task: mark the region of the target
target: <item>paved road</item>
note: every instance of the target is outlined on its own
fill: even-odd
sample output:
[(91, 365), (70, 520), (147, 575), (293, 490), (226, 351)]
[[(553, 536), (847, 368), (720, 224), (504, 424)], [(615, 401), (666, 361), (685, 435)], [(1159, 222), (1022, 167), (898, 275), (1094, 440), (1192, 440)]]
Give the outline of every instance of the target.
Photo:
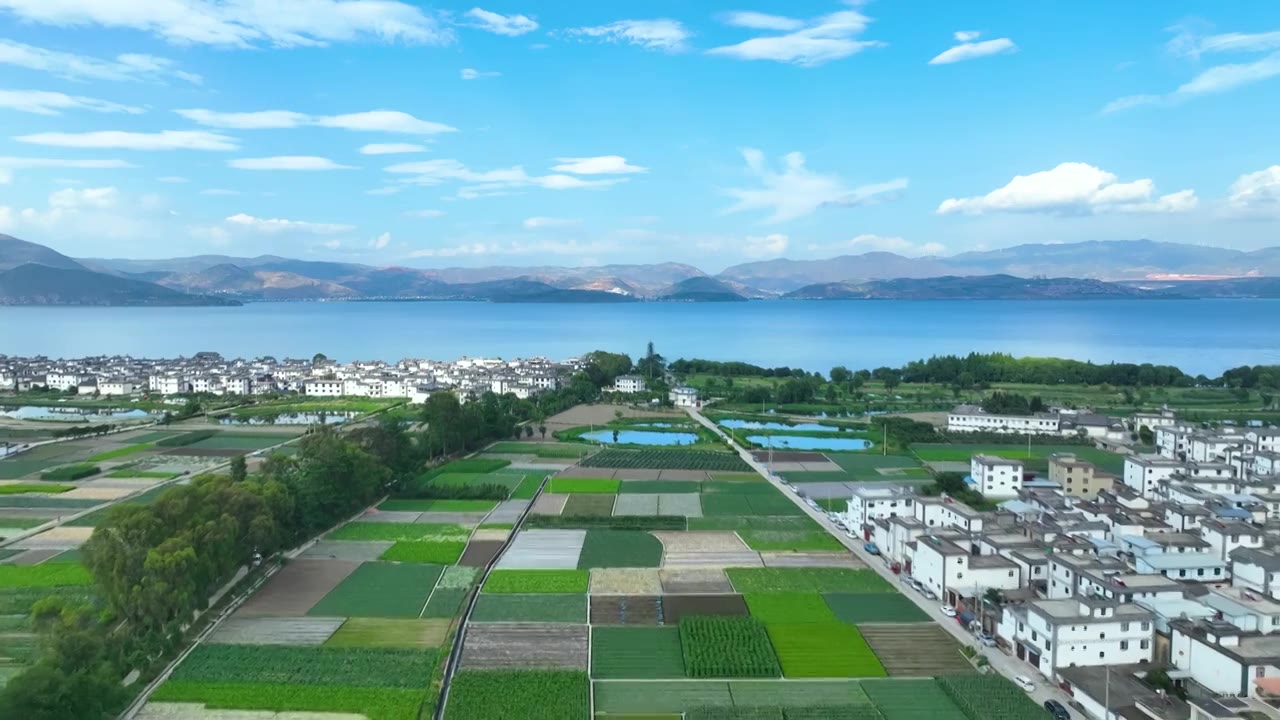
[[(824, 511), (815, 510), (806, 504), (763, 465), (755, 460), (749, 451), (742, 448), (717, 426), (694, 408), (686, 408), (689, 415), (705, 427), (713, 431), (737, 451), (744, 461), (760, 474), (765, 477), (823, 527), (871, 569), (877, 572), (911, 599), (936, 622), (953, 635), (963, 645), (974, 645), (974, 635), (942, 613), (940, 602), (929, 600), (917, 591), (902, 585), (900, 576), (894, 574), (879, 557), (871, 555), (864, 550), (862, 540), (848, 538), (843, 531), (833, 524)], [(1047, 699), (1055, 699), (1067, 707), (1070, 698), (1058, 688), (1042, 678), (1036, 670), (1022, 661), (995, 648), (978, 648), (988, 659), (992, 668), (1008, 678), (1021, 675), (1031, 678), (1036, 682), (1036, 690), (1029, 695), (1041, 706)], [(1074, 710), (1069, 710), (1072, 718), (1084, 717)]]

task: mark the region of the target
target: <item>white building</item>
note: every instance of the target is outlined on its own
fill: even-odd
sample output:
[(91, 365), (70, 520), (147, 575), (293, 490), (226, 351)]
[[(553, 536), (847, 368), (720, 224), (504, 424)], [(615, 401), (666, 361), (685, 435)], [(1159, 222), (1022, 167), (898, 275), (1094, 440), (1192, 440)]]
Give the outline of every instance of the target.
[(136, 383), (130, 380), (118, 379), (105, 379), (99, 381), (98, 390), (101, 395), (106, 396), (126, 396), (131, 395), (138, 389)]
[(344, 381), (340, 380), (306, 380), (303, 384), (303, 393), (308, 396), (323, 397), (341, 397), (344, 393)]
[(608, 390), (609, 392), (622, 393), (626, 394), (644, 392), (646, 388), (646, 384), (643, 377), (635, 375), (623, 375), (616, 378), (612, 387)]
[(1011, 590), (1018, 589), (1021, 575), (1018, 565), (1001, 555), (973, 555), (949, 539), (933, 535), (923, 535), (916, 540), (912, 559), (911, 574), (949, 604), (959, 604), (967, 599), (981, 597), (988, 589)]
[(973, 488), (985, 497), (994, 498), (1002, 498), (1015, 497), (1023, 485), (1023, 463), (1018, 460), (1012, 460), (992, 455), (976, 455), (971, 458), (971, 467), (970, 478), (966, 480), (971, 483)]
[(1248, 548), (1238, 548), (1229, 553), (1232, 564), (1232, 585), (1263, 594), (1273, 599), (1280, 598), (1280, 556), (1273, 551)]
[(1052, 681), (1059, 668), (1146, 663), (1153, 659), (1154, 647), (1153, 616), (1151, 612), (1135, 604), (1085, 598), (1072, 598), (1055, 600), (1036, 600), (1020, 606), (1006, 606), (997, 632), (1015, 648), (1016, 655)]
[(848, 503), (844, 518), (847, 527), (856, 529), (870, 524), (876, 519), (900, 516), (912, 517), (915, 493), (910, 485), (877, 485), (855, 486)]
[(1056, 435), (1060, 434), (1060, 419), (1058, 415), (1046, 413), (1022, 416), (1010, 415), (1000, 415), (989, 413), (976, 406), (962, 405), (952, 410), (948, 415), (947, 430), (957, 432), (990, 432), (1014, 434), (1027, 434)]
[(1200, 529), (1201, 537), (1210, 544), (1209, 552), (1216, 557), (1226, 561), (1233, 551), (1239, 548), (1258, 549), (1263, 547), (1264, 533), (1262, 528), (1240, 521), (1231, 521), (1207, 520), (1201, 523)]
[(700, 406), (698, 392), (695, 388), (687, 387), (677, 387), (670, 392), (669, 398), (676, 407), (688, 407), (695, 408)]
[(1151, 500), (1155, 497), (1159, 482), (1167, 479), (1183, 469), (1183, 463), (1177, 460), (1162, 456), (1144, 455), (1128, 455), (1124, 462), (1123, 483), (1146, 498)]

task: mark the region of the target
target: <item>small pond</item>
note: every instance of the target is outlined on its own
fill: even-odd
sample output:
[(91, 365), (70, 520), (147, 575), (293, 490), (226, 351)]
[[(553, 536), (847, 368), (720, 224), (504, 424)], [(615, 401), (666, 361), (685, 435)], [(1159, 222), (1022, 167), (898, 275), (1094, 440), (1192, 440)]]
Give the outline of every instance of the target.
[(124, 408), (112, 409), (45, 406), (30, 406), (12, 407), (0, 407), (0, 416), (20, 420), (72, 422), (100, 422), (110, 420), (147, 419), (152, 416), (145, 410)]
[(754, 435), (745, 438), (749, 441), (768, 448), (772, 444), (773, 449), (806, 450), (861, 451), (871, 448), (873, 444), (869, 441), (859, 438), (800, 436), (772, 436)]
[(677, 424), (669, 422), (638, 422), (638, 423), (629, 423), (629, 427), (668, 428), (676, 427)]
[[(694, 433), (645, 431), (641, 430), (618, 430), (616, 443), (661, 446), (691, 445), (697, 442), (698, 436)], [(584, 439), (604, 444), (614, 444), (614, 430), (605, 429), (584, 433), (580, 436)]]
[(219, 418), (219, 424), (226, 425), (290, 425), (339, 424), (355, 417), (358, 413), (352, 412), (335, 412), (317, 413), (283, 413), (278, 415), (245, 417), (228, 416)]
[(727, 419), (719, 421), (719, 426), (737, 429), (764, 430), (787, 430), (817, 432), (836, 432), (840, 430), (836, 427), (823, 425), (816, 423), (806, 423), (788, 424), (780, 422), (764, 422), (739, 419)]

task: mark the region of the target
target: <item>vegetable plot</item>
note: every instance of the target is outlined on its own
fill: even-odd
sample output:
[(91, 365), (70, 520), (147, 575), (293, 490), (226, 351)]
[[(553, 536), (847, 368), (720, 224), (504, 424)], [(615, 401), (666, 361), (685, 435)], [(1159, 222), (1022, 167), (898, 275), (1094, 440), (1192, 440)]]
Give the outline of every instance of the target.
[(686, 673), (689, 677), (701, 678), (718, 677), (777, 677), (780, 673), (780, 667), (763, 624), (751, 617), (714, 616), (698, 617), (683, 618), (680, 623), (680, 637)]
[(990, 675), (963, 675), (937, 678), (939, 686), (971, 720), (1039, 720), (1045, 716), (1043, 710), (1022, 691), (1002, 676)]
[(596, 453), (580, 462), (583, 467), (592, 467), (626, 469), (676, 469), (706, 471), (747, 472), (752, 469), (735, 454), (727, 452), (669, 449), (633, 450), (606, 449)]

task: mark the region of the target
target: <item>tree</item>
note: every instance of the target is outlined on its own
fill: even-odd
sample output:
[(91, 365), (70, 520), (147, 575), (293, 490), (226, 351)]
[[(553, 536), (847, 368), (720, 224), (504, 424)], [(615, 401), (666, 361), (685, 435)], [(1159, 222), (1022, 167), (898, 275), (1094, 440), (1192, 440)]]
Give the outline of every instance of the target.
[(232, 458), (230, 462), (230, 474), (232, 482), (237, 483), (244, 482), (247, 478), (247, 464), (243, 455), (237, 455)]
[(1152, 445), (1154, 442), (1154, 434), (1151, 428), (1144, 424), (1139, 427), (1137, 431), (1139, 442), (1144, 445)]
[(540, 434), (542, 439), (545, 440), (547, 431), (546, 425), (539, 425), (538, 430)]
[(617, 445), (619, 438), (619, 432), (617, 429), (613, 429), (612, 435), (613, 443)]
[(323, 353), (317, 353), (313, 356), (312, 361), (313, 365), (317, 365), (328, 362), (329, 358)]
[(852, 374), (846, 367), (840, 366), (836, 366), (830, 370), (829, 376), (832, 383), (841, 384), (847, 383), (852, 378)]
[(532, 438), (534, 434), (534, 427), (526, 425), (524, 428), (524, 433), (526, 438)]

